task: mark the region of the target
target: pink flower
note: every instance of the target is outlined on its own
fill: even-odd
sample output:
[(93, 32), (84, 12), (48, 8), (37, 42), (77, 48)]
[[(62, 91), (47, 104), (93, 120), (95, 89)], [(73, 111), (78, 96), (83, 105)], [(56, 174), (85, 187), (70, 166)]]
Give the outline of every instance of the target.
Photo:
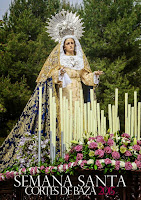
[(137, 157), (137, 160), (140, 161), (141, 161), (141, 155), (140, 153)]
[(10, 173), (8, 170), (6, 173), (6, 179), (10, 179), (11, 178)]
[(137, 160), (135, 160), (135, 162), (138, 168), (141, 169), (141, 162)]
[(102, 165), (99, 160), (96, 160), (95, 165), (97, 165), (98, 169), (101, 169), (102, 167)]
[(139, 151), (140, 151), (140, 146), (138, 145), (134, 145), (133, 148), (134, 150)]
[(63, 169), (65, 172), (68, 168), (68, 165), (67, 164), (63, 164)]
[(113, 137), (114, 135), (115, 134), (110, 134), (110, 137)]
[(49, 167), (46, 167), (45, 169), (45, 173), (48, 174), (50, 171)]
[(40, 170), (43, 170), (44, 168), (44, 166), (42, 166), (41, 165)]
[(21, 172), (26, 173), (26, 168), (22, 168)]
[(95, 156), (98, 156), (99, 158), (103, 158), (104, 154), (104, 151), (100, 149), (99, 149), (95, 151)]
[(98, 147), (96, 146), (98, 146), (96, 142), (91, 142), (88, 147), (91, 149), (94, 149)]
[(115, 170), (119, 170), (120, 166), (120, 161), (116, 161), (115, 164)]
[(111, 148), (107, 146), (107, 147), (104, 148), (104, 152), (108, 154), (111, 154), (112, 152)]
[(141, 145), (141, 141), (139, 140), (137, 140), (137, 145)]
[(76, 160), (73, 164), (73, 167), (77, 166), (78, 162)]
[(13, 180), (14, 176), (14, 171), (10, 172), (10, 176)]
[(69, 154), (65, 154), (64, 158), (66, 162), (69, 160)]
[(113, 146), (114, 142), (110, 137), (107, 142), (107, 143), (109, 146)]
[(126, 151), (125, 154), (125, 156), (132, 156), (132, 153), (130, 151)]
[(132, 164), (130, 162), (126, 162), (125, 165), (125, 169), (127, 170), (131, 170), (132, 168)]
[(96, 138), (96, 142), (99, 143), (105, 144), (105, 140), (104, 140), (103, 136), (97, 136)]
[(54, 166), (51, 166), (50, 168), (50, 172), (53, 173), (53, 171), (52, 171), (54, 168)]
[(108, 158), (107, 157), (104, 161), (106, 165), (111, 164), (112, 163), (110, 159)]
[(83, 160), (80, 165), (81, 167), (82, 168), (83, 168), (85, 163), (87, 163), (87, 161), (85, 160)]
[(113, 153), (112, 151), (112, 155), (113, 159), (117, 160), (118, 158), (119, 160), (120, 156), (119, 152), (114, 151)]
[(90, 141), (91, 140), (95, 140), (95, 137), (90, 137), (88, 140)]
[(71, 168), (72, 166), (72, 162), (69, 162), (68, 164), (68, 168)]
[(126, 133), (123, 133), (121, 136), (121, 137), (130, 138), (130, 135)]
[(76, 160), (79, 161), (77, 160), (82, 160), (83, 158), (83, 154), (79, 153), (77, 153), (77, 154)]
[(82, 151), (83, 147), (82, 145), (78, 145), (74, 147), (76, 148), (75, 149), (77, 152)]
[(0, 174), (0, 181), (4, 181), (5, 180), (5, 176), (1, 173)]

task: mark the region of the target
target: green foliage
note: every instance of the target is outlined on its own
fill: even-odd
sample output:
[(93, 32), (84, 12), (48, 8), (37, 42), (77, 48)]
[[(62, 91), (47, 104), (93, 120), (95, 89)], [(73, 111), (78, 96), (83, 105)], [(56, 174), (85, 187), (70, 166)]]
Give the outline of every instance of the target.
[(47, 18), (59, 10), (60, 6), (59, 0), (54, 0), (50, 1), (44, 0), (36, 0), (38, 1), (30, 0), (29, 1), (23, 0), (14, 0), (10, 6), (10, 13), (8, 17), (7, 12), (0, 23), (0, 109), (0, 136), (5, 137), (9, 132), (19, 117), (29, 98), (36, 85), (36, 79), (42, 67), (45, 60), (52, 50), (55, 44), (48, 36), (45, 29)]
[(114, 91), (116, 87), (119, 88), (119, 113), (123, 123), (124, 109), (124, 93), (129, 92), (129, 99), (130, 103), (133, 103), (133, 91), (138, 90), (138, 99), (141, 99), (141, 90), (139, 90), (141, 84), (140, 45), (140, 20), (141, 4), (135, 4), (133, 0), (123, 0), (119, 1), (107, 0), (84, 0), (84, 6), (80, 7), (77, 6), (71, 7), (67, 0), (63, 0), (61, 4), (59, 0), (27, 0), (14, 0), (9, 7), (10, 14), (6, 13), (1, 22), (0, 20), (0, 127), (0, 135), (7, 135), (20, 115), (36, 84), (36, 79), (46, 59), (56, 44), (51, 40), (47, 33), (45, 28), (47, 19), (56, 12), (56, 13), (63, 8), (75, 12), (76, 8), (83, 19), (85, 30), (84, 36), (81, 40), (82, 47), (88, 58), (91, 67), (93, 71), (98, 69), (104, 71), (104, 75), (102, 75), (99, 87), (96, 89), (98, 101), (101, 103), (101, 108), (105, 110), (107, 115), (107, 104), (110, 103), (114, 104)]
[(82, 38), (81, 43), (90, 63), (90, 65), (93, 71), (100, 70), (104, 71), (104, 75), (101, 76), (100, 84), (96, 91), (98, 100), (101, 104), (101, 108), (105, 110), (107, 115), (107, 108), (109, 103), (114, 104), (114, 98), (115, 88), (119, 88), (119, 113), (122, 124), (122, 131), (124, 126), (124, 96), (125, 92), (129, 92), (129, 100), (133, 105), (133, 92), (134, 90), (138, 91), (138, 99), (141, 99), (141, 90), (139, 90), (141, 83), (141, 67), (140, 60), (141, 56), (140, 47), (140, 40), (138, 39), (140, 36), (140, 20), (141, 4), (135, 4), (133, 0), (125, 0), (117, 1), (105, 0), (107, 1), (99, 0), (84, 0), (84, 5), (83, 9), (79, 11), (80, 14), (83, 18), (85, 29), (84, 37)]

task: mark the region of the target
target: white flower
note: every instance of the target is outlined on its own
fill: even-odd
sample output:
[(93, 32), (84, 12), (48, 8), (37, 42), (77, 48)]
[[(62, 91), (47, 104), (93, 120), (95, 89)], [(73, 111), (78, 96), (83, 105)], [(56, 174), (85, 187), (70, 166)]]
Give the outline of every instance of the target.
[(79, 160), (78, 163), (80, 166), (82, 162), (82, 160)]
[(81, 141), (78, 142), (80, 143), (78, 144), (83, 145), (83, 142)]
[(88, 164), (91, 165), (89, 164), (94, 164), (94, 160), (93, 159), (89, 159), (87, 162), (87, 164)]
[(133, 170), (137, 170), (137, 166), (135, 162), (132, 163), (132, 168)]
[(55, 165), (54, 169), (57, 170), (57, 167)]
[(111, 146), (112, 151), (117, 151), (118, 152), (119, 151), (119, 147), (115, 145), (117, 144), (115, 142), (113, 146)]
[(63, 172), (63, 165), (61, 165), (58, 167), (59, 171), (59, 172)]
[(124, 161), (120, 161), (120, 167), (123, 168), (125, 167), (125, 162)]
[(104, 159), (100, 159), (99, 161), (101, 164), (104, 163)]
[(112, 163), (110, 164), (113, 166), (115, 166), (116, 161), (115, 160), (111, 160)]
[(45, 148), (46, 147), (45, 143), (43, 146), (42, 144), (42, 148)]

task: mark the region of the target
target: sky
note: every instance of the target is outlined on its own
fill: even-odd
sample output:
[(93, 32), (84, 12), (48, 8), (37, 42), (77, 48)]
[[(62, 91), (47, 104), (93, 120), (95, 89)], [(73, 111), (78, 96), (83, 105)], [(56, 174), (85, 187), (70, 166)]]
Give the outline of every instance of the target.
[[(13, 0), (0, 0), (0, 19), (1, 21), (2, 17), (8, 9), (10, 4), (11, 4), (11, 1)], [(71, 4), (72, 3), (74, 4), (77, 3), (79, 4), (82, 3), (83, 0), (69, 0)]]

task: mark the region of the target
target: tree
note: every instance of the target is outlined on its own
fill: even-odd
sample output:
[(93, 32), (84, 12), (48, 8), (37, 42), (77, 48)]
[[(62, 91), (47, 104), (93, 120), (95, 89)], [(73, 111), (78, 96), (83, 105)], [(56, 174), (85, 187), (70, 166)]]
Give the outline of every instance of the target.
[[(84, 0), (84, 7), (79, 12), (83, 18), (85, 28), (85, 32), (84, 36), (81, 41), (81, 43), (88, 58), (90, 62), (92, 70), (103, 70), (105, 74), (101, 77), (101, 81), (99, 86), (97, 90), (97, 98), (101, 103), (102, 108), (107, 108), (107, 103), (114, 103), (114, 91), (117, 86), (119, 89), (119, 98), (120, 108), (119, 113), (122, 118), (124, 115), (124, 93), (128, 92), (130, 96), (130, 103), (133, 103), (133, 90), (137, 90), (140, 86), (140, 74), (141, 70), (140, 59), (141, 55), (140, 50), (140, 40), (138, 40), (140, 33), (140, 17), (141, 5), (137, 4), (135, 5), (133, 0), (123, 0), (119, 1), (107, 0)], [(141, 90), (138, 97), (141, 98)]]
[(0, 136), (6, 136), (9, 132), (19, 117), (32, 92), (36, 85), (35, 81), (40, 70), (47, 57), (55, 45), (54, 41), (51, 41), (45, 29), (47, 18), (51, 15), (58, 11), (60, 7), (60, 1), (58, 0), (46, 1), (48, 0), (36, 0), (38, 1), (30, 0), (16, 0), (11, 3), (9, 17), (7, 13), (6, 13), (1, 22), (0, 31), (0, 103), (3, 111), (6, 111), (0, 113)]

